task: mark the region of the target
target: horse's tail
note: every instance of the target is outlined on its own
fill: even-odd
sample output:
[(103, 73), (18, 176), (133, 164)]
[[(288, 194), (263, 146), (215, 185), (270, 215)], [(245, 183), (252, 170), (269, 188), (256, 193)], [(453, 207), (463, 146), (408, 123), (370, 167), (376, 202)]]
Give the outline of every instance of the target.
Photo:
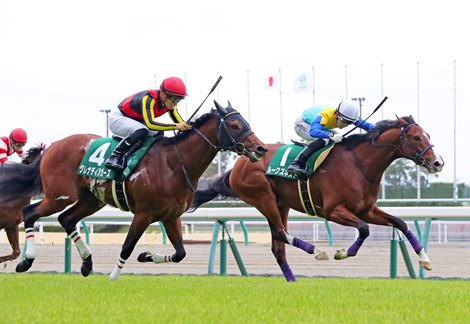
[(231, 197), (237, 197), (230, 187), (229, 178), (232, 170), (230, 170), (218, 178), (208, 182), (208, 189), (198, 189), (195, 194), (192, 202), (188, 212), (193, 212), (201, 205), (212, 200), (219, 195), (226, 198)]
[(27, 197), (32, 198), (33, 196), (41, 194), (43, 192), (42, 183), (40, 175), (40, 162), (42, 158), (42, 155), (30, 164), (12, 163), (4, 163), (0, 168), (0, 203), (4, 203)]

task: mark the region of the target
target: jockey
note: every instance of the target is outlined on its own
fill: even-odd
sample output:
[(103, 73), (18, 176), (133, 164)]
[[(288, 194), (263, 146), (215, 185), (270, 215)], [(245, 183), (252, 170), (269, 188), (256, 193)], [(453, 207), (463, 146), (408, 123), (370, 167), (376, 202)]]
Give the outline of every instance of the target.
[[(124, 155), (137, 143), (145, 139), (148, 135), (155, 136), (159, 131), (174, 130), (184, 131), (192, 128), (181, 117), (178, 112), (177, 107), (178, 102), (187, 97), (186, 87), (182, 80), (176, 77), (170, 77), (163, 80), (158, 90), (145, 90), (137, 93), (123, 100), (114, 111), (110, 113), (109, 118), (110, 129), (114, 134), (124, 137), (114, 150), (105, 163), (106, 167), (120, 171), (124, 170)], [(174, 123), (168, 124), (158, 122), (154, 119), (168, 112)]]
[(27, 133), (21, 128), (17, 128), (12, 130), (9, 137), (0, 137), (0, 164), (4, 164), (8, 160), (8, 156), (12, 155), (13, 153), (17, 153), (19, 157), (23, 158), (22, 157), (23, 153), (23, 148), (26, 144), (27, 140)]
[(359, 107), (354, 101), (344, 100), (337, 107), (319, 106), (315, 106), (304, 110), (301, 116), (296, 119), (294, 127), (297, 134), (302, 138), (310, 142), (299, 154), (287, 169), (287, 172), (305, 177), (306, 175), (306, 163), (308, 159), (313, 153), (326, 146), (331, 140), (337, 143), (342, 141), (342, 135), (336, 133), (332, 128), (339, 128), (341, 129), (353, 124), (367, 131), (371, 130), (376, 126), (362, 120), (359, 114)]

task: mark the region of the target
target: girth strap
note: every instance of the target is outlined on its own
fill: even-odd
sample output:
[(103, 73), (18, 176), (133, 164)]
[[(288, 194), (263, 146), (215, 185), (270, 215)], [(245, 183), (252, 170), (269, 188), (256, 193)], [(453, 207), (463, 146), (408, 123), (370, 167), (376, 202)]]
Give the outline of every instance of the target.
[(300, 199), (304, 210), (308, 215), (313, 216), (317, 216), (311, 196), (310, 188), (309, 184), (310, 178), (306, 179), (308, 180), (303, 179), (299, 179), (298, 182), (298, 190)]
[(129, 206), (125, 187), (124, 183), (121, 181), (112, 180), (112, 193), (114, 201), (119, 209), (123, 211), (130, 211), (131, 209)]

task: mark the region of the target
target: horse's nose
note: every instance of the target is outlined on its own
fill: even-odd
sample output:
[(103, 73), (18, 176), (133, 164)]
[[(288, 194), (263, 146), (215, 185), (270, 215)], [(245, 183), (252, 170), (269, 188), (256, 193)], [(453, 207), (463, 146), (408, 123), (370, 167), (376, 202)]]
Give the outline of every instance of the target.
[(444, 162), (441, 156), (439, 156), (439, 159), (435, 161), (432, 165), (433, 169), (437, 172), (440, 172), (442, 169), (445, 163)]

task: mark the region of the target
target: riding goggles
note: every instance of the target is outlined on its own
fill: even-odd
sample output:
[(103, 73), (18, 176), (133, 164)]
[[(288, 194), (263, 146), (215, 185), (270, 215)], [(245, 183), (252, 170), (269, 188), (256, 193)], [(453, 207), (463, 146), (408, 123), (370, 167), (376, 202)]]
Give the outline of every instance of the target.
[(185, 98), (183, 97), (181, 97), (170, 95), (169, 94), (168, 99), (175, 104), (177, 104), (183, 99)]

